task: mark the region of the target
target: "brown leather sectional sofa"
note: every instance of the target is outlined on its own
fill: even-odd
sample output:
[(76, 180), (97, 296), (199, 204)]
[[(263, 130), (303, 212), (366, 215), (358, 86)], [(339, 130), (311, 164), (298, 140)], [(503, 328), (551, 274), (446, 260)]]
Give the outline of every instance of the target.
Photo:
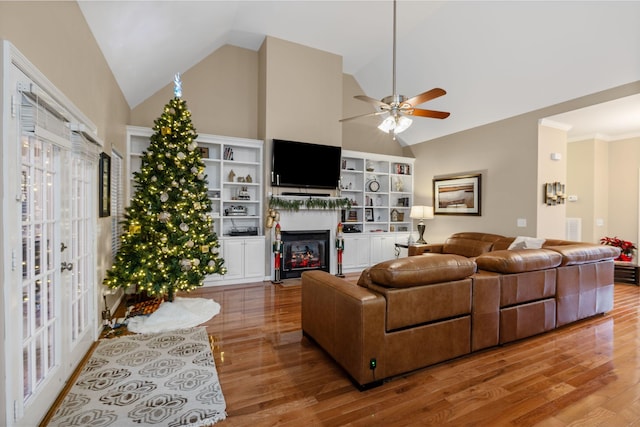
[(360, 388), (381, 384), (382, 380), (483, 349), (536, 335), (579, 320), (609, 311), (613, 306), (613, 290), (614, 260), (619, 254), (618, 248), (593, 244), (560, 240), (546, 240), (540, 249), (508, 249), (515, 238), (485, 233), (454, 233), (445, 243), (411, 247), (409, 257), (386, 261), (366, 269), (355, 284), (322, 271), (309, 271), (302, 274), (302, 328), (305, 335), (313, 340), (343, 367)]

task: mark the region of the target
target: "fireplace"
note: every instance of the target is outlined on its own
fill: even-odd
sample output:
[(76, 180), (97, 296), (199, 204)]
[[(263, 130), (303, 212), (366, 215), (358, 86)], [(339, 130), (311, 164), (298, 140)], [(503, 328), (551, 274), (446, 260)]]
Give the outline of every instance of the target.
[(301, 277), (302, 272), (317, 269), (330, 272), (330, 250), (329, 246), (330, 230), (308, 230), (303, 231), (281, 231), (282, 247), (281, 279)]

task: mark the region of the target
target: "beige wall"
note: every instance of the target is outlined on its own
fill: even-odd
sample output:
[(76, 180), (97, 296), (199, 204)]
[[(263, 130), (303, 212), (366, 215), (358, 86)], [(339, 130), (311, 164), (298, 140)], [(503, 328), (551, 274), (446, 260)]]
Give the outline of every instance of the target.
[(21, 2), (6, 2), (0, 2), (0, 38), (8, 40), (84, 113), (96, 124), (100, 136), (106, 143), (105, 151), (109, 151), (112, 144), (124, 154), (125, 142), (125, 126), (129, 119), (130, 110), (76, 2), (67, 1)]
[[(192, 122), (198, 133), (258, 139), (258, 56), (256, 52), (246, 49), (225, 45), (182, 74), (183, 97), (192, 113)], [(154, 121), (163, 113), (163, 108), (174, 96), (174, 85), (172, 81), (132, 110), (130, 125), (153, 127)]]
[[(262, 139), (267, 135), (267, 120), (272, 137), (341, 146), (345, 149), (384, 154), (413, 157), (410, 147), (403, 147), (389, 135), (381, 132), (376, 128), (379, 117), (369, 117), (341, 123), (340, 119), (373, 112), (373, 107), (352, 97), (364, 93), (352, 75), (342, 74), (342, 59), (335, 55), (275, 38), (267, 38), (261, 49), (257, 52), (229, 45), (225, 45), (182, 74), (184, 97), (191, 111), (194, 125), (199, 133)], [(173, 95), (173, 83), (169, 82), (166, 86), (134, 108), (131, 115), (130, 125), (151, 127), (164, 106)], [(269, 94), (269, 102), (267, 110), (267, 94)]]
[[(342, 93), (342, 57), (272, 37), (266, 37), (260, 49), (261, 70), (263, 74), (260, 78), (263, 83), (260, 111), (264, 114), (260, 138), (264, 140), (265, 183), (270, 183), (271, 142), (274, 138), (337, 146), (343, 145), (340, 125)], [(267, 191), (272, 191), (268, 184)]]
[(640, 240), (638, 227), (639, 215), (639, 202), (638, 198), (639, 188), (638, 184), (639, 180), (638, 172), (640, 167), (640, 137), (608, 142), (609, 153), (608, 166), (610, 173), (607, 187), (609, 198), (608, 222), (606, 226), (606, 236), (617, 236), (617, 237), (635, 242), (637, 247)]
[[(468, 216), (436, 215), (435, 218), (426, 222), (425, 240), (433, 242), (441, 241), (454, 232), (465, 231), (480, 231), (511, 235), (535, 235), (537, 174), (537, 120), (528, 116), (520, 116), (515, 118), (498, 122), (420, 144), (412, 146), (416, 159), (415, 174), (415, 203), (433, 205), (433, 178), (478, 173), (482, 173), (481, 200), (481, 216)], [(527, 218), (527, 228), (516, 228), (516, 218)]]
[[(536, 237), (562, 239), (566, 238), (566, 203), (551, 205), (545, 204), (544, 185), (548, 183), (560, 182), (566, 186), (567, 178), (567, 138), (566, 130), (540, 125), (538, 129), (538, 158), (537, 181), (537, 210)], [(560, 160), (551, 159), (552, 153), (559, 154)]]
[[(640, 93), (640, 81), (608, 90), (458, 133), (412, 146), (416, 159), (416, 202), (432, 205), (432, 178), (442, 175), (454, 175), (467, 172), (483, 172), (482, 216), (439, 216), (427, 222), (426, 241), (440, 241), (452, 233), (459, 231), (485, 231), (508, 235), (525, 235), (534, 236), (538, 233), (536, 228), (541, 190), (538, 186), (537, 166), (538, 150), (538, 121), (546, 117), (634, 94)], [(527, 228), (516, 227), (518, 217), (527, 219)], [(623, 222), (637, 224), (636, 207), (632, 218), (628, 216)], [(637, 182), (637, 165), (636, 170), (628, 182)], [(610, 227), (616, 221), (609, 210)], [(610, 164), (615, 160), (610, 157)], [(612, 175), (611, 182), (616, 181)]]
[[(573, 202), (567, 202), (567, 218), (582, 218), (582, 241), (598, 242), (601, 237), (607, 235), (607, 230), (609, 206), (609, 193), (608, 189), (609, 181), (609, 145), (606, 141), (595, 139), (583, 140), (585, 141), (571, 142), (567, 145), (567, 195), (572, 196), (577, 196), (577, 200)], [(597, 222), (601, 219), (602, 225)]]
[[(104, 151), (110, 154), (112, 147), (124, 156), (126, 152), (126, 125), (129, 120), (130, 110), (76, 2), (66, 1), (56, 1), (34, 2), (0, 2), (0, 39), (8, 40), (91, 120), (97, 125), (99, 137), (105, 142)], [(98, 283), (102, 281), (106, 269), (111, 263), (111, 227), (109, 217), (98, 220)]]
[(337, 146), (341, 146), (342, 140), (340, 123), (342, 99), (342, 60), (340, 56), (268, 36), (261, 47), (266, 51), (265, 62), (265, 134), (261, 136), (266, 140), (278, 138)]
[(639, 204), (640, 137), (632, 137), (619, 140), (608, 141), (600, 139), (590, 139), (568, 143), (570, 194), (578, 195), (578, 201), (568, 204), (567, 209), (568, 217), (583, 217), (583, 240), (598, 242), (603, 236), (617, 237), (637, 243), (640, 241), (638, 224), (640, 215)]

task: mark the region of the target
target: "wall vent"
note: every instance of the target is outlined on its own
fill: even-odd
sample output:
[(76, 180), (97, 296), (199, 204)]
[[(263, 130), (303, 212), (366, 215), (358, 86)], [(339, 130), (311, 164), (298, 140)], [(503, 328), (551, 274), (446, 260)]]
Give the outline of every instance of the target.
[(581, 218), (566, 218), (566, 239), (573, 241), (580, 241), (582, 240), (581, 236), (582, 220)]

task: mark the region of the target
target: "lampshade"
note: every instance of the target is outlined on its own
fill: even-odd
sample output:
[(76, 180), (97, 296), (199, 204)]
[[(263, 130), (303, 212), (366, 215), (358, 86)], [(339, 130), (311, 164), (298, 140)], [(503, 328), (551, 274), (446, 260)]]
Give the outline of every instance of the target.
[(434, 217), (433, 206), (424, 206), (418, 205), (416, 206), (412, 206), (410, 213), (410, 218), (415, 219), (430, 219)]
[(409, 128), (412, 123), (411, 119), (405, 116), (394, 115), (390, 115), (386, 117), (378, 127), (382, 131), (389, 133), (393, 132), (394, 134), (398, 134)]

